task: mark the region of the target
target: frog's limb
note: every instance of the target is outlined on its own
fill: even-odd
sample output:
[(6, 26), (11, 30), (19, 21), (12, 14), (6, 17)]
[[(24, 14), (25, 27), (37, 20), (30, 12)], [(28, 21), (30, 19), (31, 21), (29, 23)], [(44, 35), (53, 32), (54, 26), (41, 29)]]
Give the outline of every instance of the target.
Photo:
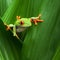
[(9, 24), (10, 28), (11, 27), (15, 26), (13, 24)]
[(40, 17), (43, 15), (39, 14), (38, 17), (35, 18), (40, 19)]
[(14, 24), (13, 29), (13, 36), (16, 36), (16, 28)]
[(43, 22), (45, 20), (37, 20), (37, 22)]
[(4, 23), (4, 26), (5, 24), (7, 28), (5, 29), (7, 30), (11, 30), (9, 29), (15, 25), (12, 24), (6, 25), (8, 24)]
[[(3, 24), (7, 26), (6, 30), (11, 30), (11, 32), (14, 32), (13, 33), (13, 36), (15, 36), (19, 39), (18, 35), (16, 33), (16, 29), (15, 25), (11, 24), (7, 25), (6, 23)], [(13, 31), (12, 31), (11, 28), (12, 27), (13, 27)]]
[(37, 21), (35, 20), (34, 19), (34, 24), (37, 25)]
[(14, 25), (13, 24), (9, 24), (8, 26), (7, 24), (7, 30), (10, 30), (12, 26), (13, 28)]
[(18, 20), (22, 18), (20, 16), (16, 16), (17, 21)]
[(14, 24), (13, 29), (13, 36), (15, 36), (19, 39), (18, 35), (16, 33), (16, 26)]
[(36, 26), (38, 22), (43, 22), (43, 20), (36, 19), (35, 21), (34, 19), (34, 23)]
[(39, 14), (38, 17), (31, 17), (31, 22), (35, 22), (34, 23), (36, 26), (38, 22), (43, 22), (43, 20), (40, 20), (41, 14)]
[(5, 23), (3, 24), (6, 26), (6, 30), (10, 29), (9, 28), (7, 24)]
[(15, 36), (19, 39), (18, 35), (16, 33), (16, 26), (12, 24), (10, 24), (8, 25), (9, 29), (11, 27), (13, 27), (13, 31), (10, 29), (13, 33), (13, 36)]

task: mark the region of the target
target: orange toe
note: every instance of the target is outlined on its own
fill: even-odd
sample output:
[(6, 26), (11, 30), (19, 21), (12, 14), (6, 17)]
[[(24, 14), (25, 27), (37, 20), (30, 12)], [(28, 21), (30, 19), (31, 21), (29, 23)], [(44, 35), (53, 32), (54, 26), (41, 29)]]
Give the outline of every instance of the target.
[(34, 19), (34, 24), (37, 25), (37, 21), (35, 20)]
[(10, 30), (10, 28), (11, 27), (7, 26), (6, 30)]
[(17, 18), (19, 21), (20, 17), (21, 16), (16, 16), (16, 20)]
[(43, 22), (43, 20), (37, 20), (37, 22)]

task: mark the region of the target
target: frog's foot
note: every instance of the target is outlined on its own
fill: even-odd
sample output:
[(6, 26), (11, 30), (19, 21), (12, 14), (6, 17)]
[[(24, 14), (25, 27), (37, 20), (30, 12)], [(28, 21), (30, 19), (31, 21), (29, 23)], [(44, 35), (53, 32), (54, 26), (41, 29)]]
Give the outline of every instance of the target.
[(38, 17), (37, 16), (35, 20), (34, 18), (34, 23), (36, 26), (38, 22), (43, 22), (45, 20), (40, 20), (41, 14), (39, 14)]
[(37, 19), (41, 19), (39, 18), (43, 15), (39, 14), (37, 18)]
[(20, 16), (16, 16), (17, 21), (18, 20), (22, 18)]
[(34, 23), (36, 26), (38, 22), (43, 22), (43, 20), (40, 20), (36, 19), (35, 18)]
[(43, 22), (45, 20), (35, 20), (38, 22)]
[(5, 23), (3, 24), (6, 26), (6, 30), (10, 30), (10, 26)]
[(34, 19), (34, 24), (37, 25), (37, 21), (35, 20)]
[(6, 31), (7, 29), (7, 31), (10, 30), (10, 26), (7, 25)]

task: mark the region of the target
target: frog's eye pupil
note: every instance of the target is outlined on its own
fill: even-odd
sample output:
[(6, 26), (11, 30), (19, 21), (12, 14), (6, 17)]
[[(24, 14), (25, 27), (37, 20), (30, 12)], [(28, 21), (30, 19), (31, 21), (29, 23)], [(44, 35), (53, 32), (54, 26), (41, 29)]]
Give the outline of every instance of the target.
[(24, 21), (21, 21), (20, 24), (23, 25), (24, 23)]

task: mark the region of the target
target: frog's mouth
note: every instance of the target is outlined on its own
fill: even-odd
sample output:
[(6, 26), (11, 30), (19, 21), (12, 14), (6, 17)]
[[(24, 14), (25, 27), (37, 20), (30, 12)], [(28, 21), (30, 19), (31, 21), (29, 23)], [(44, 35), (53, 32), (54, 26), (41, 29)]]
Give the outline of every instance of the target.
[(22, 27), (30, 27), (31, 26), (31, 22), (30, 24), (26, 23), (22, 25), (19, 26)]
[(18, 26), (15, 27), (19, 28), (25, 28), (30, 27), (30, 25), (26, 26), (28, 25), (22, 25)]

